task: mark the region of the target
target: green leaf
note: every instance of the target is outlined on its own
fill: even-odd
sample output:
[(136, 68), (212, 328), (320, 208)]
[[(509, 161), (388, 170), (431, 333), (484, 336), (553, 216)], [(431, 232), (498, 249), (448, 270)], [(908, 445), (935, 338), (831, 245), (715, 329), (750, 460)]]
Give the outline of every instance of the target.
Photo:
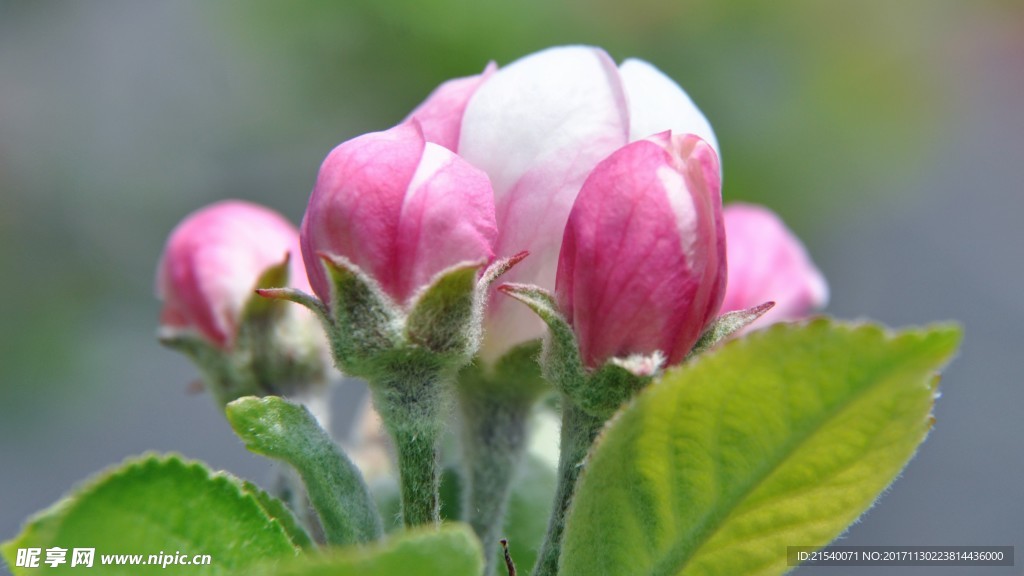
[(311, 549), (315, 547), (314, 542), (289, 509), (287, 505), (279, 499), (272, 496), (257, 486), (247, 481), (243, 481), (243, 490), (255, 497), (267, 516), (279, 522), (293, 544), (304, 549)]
[(366, 542), (379, 538), (382, 533), (381, 520), (360, 472), (340, 450), (305, 407), (293, 404), (279, 397), (270, 396), (262, 398), (246, 397), (227, 404), (225, 413), (230, 424), (251, 451), (284, 461), (292, 465), (303, 479), (311, 502), (319, 514), (328, 542), (341, 545)]
[(876, 325), (842, 325), (823, 319), (802, 325), (779, 325), (732, 342), (672, 371), (639, 395), (605, 430), (592, 452), (577, 488), (563, 544), (561, 572), (567, 576), (590, 574), (642, 575), (723, 574), (778, 574), (787, 571), (786, 546), (825, 546), (855, 521), (899, 474), (929, 430), (938, 369), (955, 353), (961, 334), (956, 327), (943, 327), (890, 334)]
[(307, 556), (287, 564), (282, 563), (259, 570), (245, 572), (247, 576), (251, 574), (270, 576), (447, 576), (479, 576), (483, 568), (483, 561), (479, 543), (469, 527), (461, 524), (449, 524), (440, 529), (422, 529), (410, 531), (394, 537), (386, 543), (365, 548), (340, 550), (320, 556)]
[[(168, 574), (161, 565), (101, 565), (102, 557), (108, 555), (141, 555), (141, 563), (147, 563), (150, 555), (210, 555), (209, 565), (188, 565), (188, 573), (199, 575), (226, 574), (272, 559), (293, 558), (297, 553), (296, 544), (279, 520), (269, 514), (261, 503), (269, 500), (267, 495), (255, 496), (241, 481), (224, 473), (213, 473), (201, 463), (183, 461), (178, 456), (160, 457), (152, 455), (129, 461), (116, 468), (102, 473), (50, 508), (33, 517), (18, 536), (0, 547), (15, 576), (37, 573), (39, 568), (16, 567), (17, 549), (41, 548), (40, 567), (48, 574), (76, 574), (87, 568), (70, 566), (74, 548), (95, 548), (94, 568), (106, 575)], [(46, 550), (54, 547), (66, 549), (66, 563), (53, 568), (45, 564)], [(275, 514), (288, 514), (282, 508)]]

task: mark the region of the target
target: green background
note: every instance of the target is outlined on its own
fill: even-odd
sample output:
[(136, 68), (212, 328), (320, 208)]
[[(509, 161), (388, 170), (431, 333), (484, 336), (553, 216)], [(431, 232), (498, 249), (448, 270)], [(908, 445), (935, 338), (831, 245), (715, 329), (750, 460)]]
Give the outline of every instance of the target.
[[(96, 470), (148, 449), (175, 450), (264, 484), (271, 477), (271, 465), (245, 451), (207, 397), (186, 392), (197, 373), (185, 359), (157, 345), (153, 271), (167, 233), (187, 213), (219, 198), (236, 197), (266, 203), (298, 222), (322, 157), (344, 139), (394, 125), (439, 82), (555, 44), (588, 43), (605, 47), (615, 59), (644, 57), (680, 82), (707, 115), (722, 146), (726, 199), (769, 203), (800, 234), (829, 280), (833, 297), (827, 312), (846, 318), (870, 317), (897, 326), (953, 318), (966, 326), (963, 354), (946, 372), (936, 428), (903, 477), (841, 543), (849, 545), (1024, 545), (1021, 346), (1024, 216), (1024, 4), (1016, 1), (852, 1), (720, 2), (483, 0), (307, 2), (0, 1), (0, 540), (14, 536), (25, 516), (48, 505)], [(350, 382), (336, 392), (336, 432), (343, 434), (361, 388)], [(830, 568), (798, 573), (867, 574), (869, 568)], [(985, 568), (985, 575), (1011, 574), (1011, 568)]]

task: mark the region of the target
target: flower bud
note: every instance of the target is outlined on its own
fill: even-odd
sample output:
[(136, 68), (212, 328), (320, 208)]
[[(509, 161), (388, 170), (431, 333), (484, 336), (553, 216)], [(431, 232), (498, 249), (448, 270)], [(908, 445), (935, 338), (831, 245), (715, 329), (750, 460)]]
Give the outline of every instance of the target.
[(728, 241), (728, 258), (729, 278), (722, 307), (723, 312), (746, 309), (773, 300), (776, 305), (753, 326), (762, 326), (775, 322), (797, 319), (806, 315), (813, 309), (823, 307), (828, 301), (828, 287), (823, 275), (814, 265), (801, 241), (789, 230), (778, 216), (765, 207), (747, 204), (732, 204), (724, 208), (724, 220)]
[(312, 289), (323, 302), (331, 304), (331, 288), (319, 255), (341, 256), (374, 279), (385, 293), (400, 305), (404, 305), (439, 273), (456, 265), (469, 262), (485, 263), (493, 258), (492, 246), (496, 233), (492, 188), (486, 175), (443, 147), (426, 141), (417, 122), (413, 121), (385, 131), (363, 135), (338, 145), (323, 162), (301, 227), (301, 244)]
[(298, 233), (293, 225), (274, 211), (258, 205), (238, 200), (227, 200), (210, 205), (191, 214), (172, 231), (158, 266), (156, 285), (157, 294), (164, 302), (161, 318), (162, 329), (169, 333), (193, 332), (217, 347), (227, 349), (232, 347), (238, 334), (243, 309), (252, 295), (258, 279), (270, 267), (281, 264), (289, 255), (290, 280), (297, 288), (308, 289), (299, 248)]
[(324, 423), (327, 413), (318, 410), (329, 372), (327, 343), (314, 315), (307, 310), (260, 297), (254, 290), (292, 283), (295, 288), (308, 290), (300, 255), (298, 233), (294, 226), (274, 211), (245, 201), (222, 201), (193, 213), (175, 228), (168, 241), (157, 272), (157, 293), (164, 300), (159, 337), (162, 343), (189, 356), (201, 370), (206, 386), (222, 406), (244, 395), (288, 395), (306, 402)]
[(719, 167), (716, 154), (709, 144), (694, 135), (676, 135), (666, 132), (625, 146), (597, 165), (584, 184), (570, 214), (559, 258), (555, 294), (561, 312), (575, 331), (583, 363), (593, 370), (613, 358), (663, 353), (669, 365), (680, 362), (692, 348), (706, 325), (716, 316), (724, 293), (726, 278), (725, 230), (722, 222)]
[[(698, 135), (714, 145), (714, 136), (708, 122), (681, 88), (648, 63), (631, 59), (618, 66), (602, 49), (584, 46), (569, 46), (548, 49), (522, 58), (491, 74), (485, 73), (463, 109), (446, 117), (459, 124), (442, 132), (458, 134), (457, 153), (488, 174), (494, 187), (497, 220), (500, 224), (494, 253), (503, 258), (525, 250), (531, 254), (504, 278), (510, 282), (533, 284), (549, 290), (554, 288), (555, 272), (565, 224), (581, 185), (596, 164), (627, 143), (667, 130)], [(509, 299), (492, 297), (488, 306), (481, 354), (492, 362), (516, 345), (542, 336), (543, 324), (534, 316), (522, 313)], [(432, 108), (435, 95), (422, 106)], [(435, 140), (447, 144), (447, 138)]]

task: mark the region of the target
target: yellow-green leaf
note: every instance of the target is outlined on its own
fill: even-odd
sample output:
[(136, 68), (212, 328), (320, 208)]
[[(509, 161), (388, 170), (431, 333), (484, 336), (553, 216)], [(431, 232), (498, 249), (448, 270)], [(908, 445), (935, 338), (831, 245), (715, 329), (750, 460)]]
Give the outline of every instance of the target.
[(560, 574), (565, 576), (630, 575), (656, 576), (710, 574), (770, 575), (787, 571), (786, 546), (825, 546), (857, 519), (902, 470), (929, 431), (938, 370), (953, 356), (961, 335), (953, 326), (891, 333), (876, 325), (844, 325), (822, 319), (801, 325), (779, 325), (732, 342), (666, 374), (618, 414), (596, 443), (576, 490), (563, 543)]
[[(297, 546), (309, 541), (292, 542), (288, 530), (299, 531), (289, 513), (276, 503), (269, 513), (263, 504), (273, 502), (268, 495), (252, 493), (255, 488), (223, 473), (213, 473), (200, 463), (184, 461), (178, 457), (148, 456), (129, 461), (93, 479), (64, 499), (31, 519), (19, 536), (0, 547), (14, 575), (90, 573), (90, 569), (82, 565), (71, 566), (75, 548), (94, 550), (92, 573), (111, 575), (170, 574), (173, 570), (198, 576), (230, 574), (270, 559), (294, 558), (298, 552)], [(38, 567), (18, 567), (18, 550), (39, 549)], [(63, 562), (53, 567), (45, 563), (48, 549), (64, 549)], [(286, 514), (287, 530), (275, 514)], [(177, 564), (181, 558), (197, 563), (184, 566)], [(164, 567), (170, 555), (174, 564)]]

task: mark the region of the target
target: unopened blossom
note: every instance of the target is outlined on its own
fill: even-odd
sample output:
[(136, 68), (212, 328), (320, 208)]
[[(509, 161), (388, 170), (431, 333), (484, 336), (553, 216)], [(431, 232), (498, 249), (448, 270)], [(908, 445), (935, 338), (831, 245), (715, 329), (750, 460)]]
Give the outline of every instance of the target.
[(386, 131), (366, 134), (345, 142), (335, 148), (323, 162), (301, 227), (302, 248), (312, 289), (323, 302), (331, 302), (329, 282), (319, 255), (331, 255), (343, 257), (373, 278), (390, 297), (400, 304), (404, 304), (439, 273), (455, 265), (468, 262), (486, 263), (493, 258), (492, 247), (496, 233), (492, 190), (486, 174), (442, 146), (427, 142), (417, 122), (408, 122)]
[(555, 293), (560, 310), (575, 331), (584, 365), (595, 369), (609, 359), (663, 353), (669, 365), (680, 362), (694, 345), (704, 328), (718, 313), (726, 285), (725, 231), (722, 220), (719, 164), (712, 146), (696, 136), (664, 132), (624, 146), (596, 167), (588, 177), (570, 213), (559, 258)]
[(798, 319), (825, 305), (828, 300), (828, 286), (820, 270), (815, 266), (802, 243), (775, 213), (765, 207), (748, 204), (730, 204), (724, 208), (724, 219), (728, 241), (729, 278), (722, 307), (723, 312), (745, 309), (770, 301), (775, 302), (775, 306), (753, 326), (762, 326), (774, 322)]
[(291, 284), (297, 288), (308, 290), (300, 252), (298, 232), (293, 224), (277, 213), (265, 207), (239, 200), (226, 200), (210, 205), (189, 215), (171, 233), (158, 266), (156, 285), (157, 294), (163, 301), (161, 324), (162, 330), (177, 333), (192, 332), (220, 348), (230, 348), (235, 340), (244, 305), (251, 298), (258, 279), (268, 268), (280, 264), (288, 257)]
[[(498, 257), (507, 257), (527, 249), (531, 255), (507, 274), (505, 280), (553, 289), (559, 249), (568, 214), (584, 180), (599, 162), (626, 144), (666, 130), (696, 134), (716, 148), (715, 137), (705, 117), (677, 84), (645, 61), (630, 59), (618, 66), (602, 49), (584, 46), (550, 48), (525, 57), (491, 73), (489, 69), (461, 87), (459, 105), (446, 107), (451, 125), (443, 131), (436, 127), (431, 132), (445, 134), (434, 140), (448, 145), (450, 133), (458, 133), (458, 144), (453, 150), (489, 175), (494, 187), (498, 229), (495, 252)], [(524, 314), (507, 298), (491, 298), (486, 319), (483, 357), (493, 360), (505, 353), (511, 346), (542, 336), (543, 324), (532, 315)], [(436, 92), (420, 108), (438, 108)], [(471, 96), (461, 111), (461, 97), (471, 90)]]

